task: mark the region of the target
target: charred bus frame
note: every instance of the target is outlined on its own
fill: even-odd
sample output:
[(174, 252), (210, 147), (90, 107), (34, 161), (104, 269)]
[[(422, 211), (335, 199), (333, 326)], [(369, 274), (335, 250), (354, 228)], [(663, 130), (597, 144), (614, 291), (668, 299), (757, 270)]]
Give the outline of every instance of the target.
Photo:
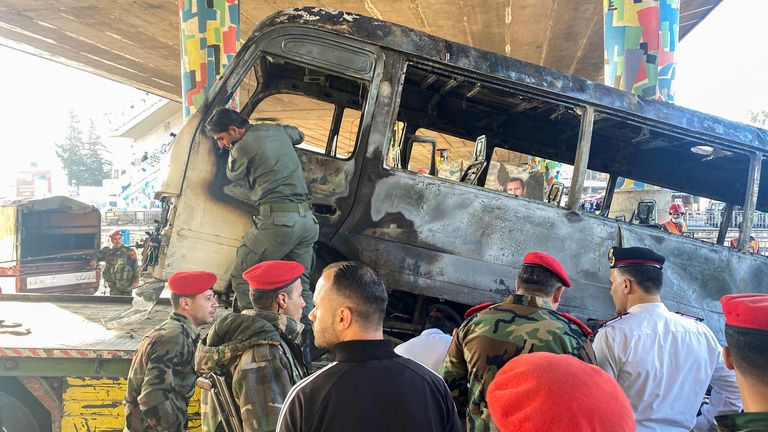
[[(458, 307), (502, 298), (513, 291), (516, 272), (526, 251), (542, 250), (560, 258), (576, 285), (567, 293), (561, 307), (581, 318), (608, 318), (614, 309), (607, 288), (607, 251), (619, 238), (626, 244), (651, 247), (668, 257), (663, 299), (671, 309), (703, 317), (721, 339), (723, 322), (718, 301), (723, 294), (764, 290), (750, 283), (768, 277), (766, 259), (695, 239), (685, 238), (577, 210), (587, 169), (610, 174), (604, 203), (610, 205), (619, 176), (744, 207), (745, 214), (740, 247), (743, 252), (755, 209), (768, 210), (768, 193), (760, 190), (764, 152), (768, 151), (767, 131), (664, 103), (639, 99), (635, 95), (538, 66), (437, 38), (408, 28), (349, 13), (313, 8), (285, 9), (265, 20), (255, 29), (199, 111), (189, 118), (174, 144), (168, 174), (158, 194), (167, 198), (168, 218), (156, 276), (164, 278), (177, 269), (199, 267), (217, 272), (223, 290), (228, 280), (232, 257), (255, 209), (245, 198), (245, 184), (229, 183), (224, 175), (226, 158), (204, 134), (203, 123), (213, 110), (240, 97), (241, 112), (255, 119), (273, 118), (302, 127), (308, 139), (300, 153), (321, 230), (317, 252), (318, 264), (346, 258), (364, 261), (378, 270), (391, 290), (389, 327), (416, 331), (427, 301), (448, 300)], [(566, 207), (510, 196), (489, 187), (496, 148), (574, 165)], [(420, 129), (470, 142), (483, 135), (484, 144), (475, 146), (458, 179), (443, 178), (435, 167), (435, 144), (418, 137)], [(429, 168), (424, 175), (409, 170), (414, 148), (421, 141), (430, 144)]]

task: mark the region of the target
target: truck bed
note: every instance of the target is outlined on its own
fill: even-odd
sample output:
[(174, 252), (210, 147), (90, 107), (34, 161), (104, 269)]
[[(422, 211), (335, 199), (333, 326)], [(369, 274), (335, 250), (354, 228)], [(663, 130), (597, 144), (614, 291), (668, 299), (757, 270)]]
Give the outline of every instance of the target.
[[(126, 297), (11, 294), (0, 297), (0, 327), (0, 356), (79, 358), (132, 358), (143, 336), (170, 316), (171, 308), (169, 300), (161, 298), (144, 319), (146, 312), (142, 312), (139, 319), (108, 328), (108, 323), (131, 309), (131, 298)], [(19, 327), (7, 327), (12, 323), (20, 323)], [(227, 313), (221, 308), (219, 313)]]

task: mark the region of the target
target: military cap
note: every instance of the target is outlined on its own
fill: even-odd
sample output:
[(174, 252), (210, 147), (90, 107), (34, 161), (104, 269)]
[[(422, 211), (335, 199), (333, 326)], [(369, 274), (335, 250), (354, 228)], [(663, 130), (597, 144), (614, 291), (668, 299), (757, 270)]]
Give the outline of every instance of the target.
[(734, 294), (724, 296), (720, 299), (726, 321), (726, 326), (745, 329), (759, 330), (768, 332), (768, 294)]
[(633, 266), (649, 266), (662, 269), (666, 259), (661, 255), (647, 248), (641, 247), (630, 247), (626, 248), (618, 247), (612, 247), (609, 252), (609, 260), (610, 268), (617, 268)]
[(116, 230), (110, 234), (109, 237), (112, 238), (119, 236), (122, 236), (121, 231), (122, 230)]
[(571, 287), (571, 282), (565, 270), (560, 262), (552, 256), (542, 252), (535, 252), (537, 251), (528, 253), (524, 258), (523, 263), (525, 265), (530, 265), (542, 267), (547, 269), (556, 275), (562, 282), (565, 287)]
[(433, 316), (441, 318), (458, 327), (463, 321), (461, 317), (458, 313), (448, 306), (440, 304), (434, 304), (428, 307), (428, 316)]
[(615, 380), (599, 367), (591, 365), (570, 355), (544, 352), (535, 352), (517, 356), (505, 364), (497, 373), (487, 390), (486, 401), (493, 421), (501, 432), (536, 431), (581, 431), (612, 432), (635, 431), (633, 410), (624, 392)]
[(213, 288), (217, 280), (216, 274), (205, 271), (187, 271), (185, 272), (176, 272), (171, 275), (168, 280), (169, 289), (173, 292), (181, 296), (194, 296)]
[(485, 302), (472, 307), (467, 310), (464, 315), (464, 318), (468, 318), (476, 313), (477, 313), (495, 304), (494, 302)]
[(253, 266), (248, 269), (243, 273), (243, 277), (248, 283), (251, 290), (260, 291), (268, 291), (279, 290), (288, 287), (298, 280), (305, 270), (300, 263), (292, 261), (286, 261), (274, 260), (272, 261), (264, 261)]

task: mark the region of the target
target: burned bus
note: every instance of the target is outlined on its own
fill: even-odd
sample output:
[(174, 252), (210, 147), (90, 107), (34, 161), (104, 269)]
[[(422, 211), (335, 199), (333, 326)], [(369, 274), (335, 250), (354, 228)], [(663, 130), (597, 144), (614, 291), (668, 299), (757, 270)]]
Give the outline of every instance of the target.
[[(253, 121), (270, 118), (298, 126), (307, 136), (298, 150), (311, 194), (312, 208), (321, 226), (314, 273), (325, 264), (342, 259), (363, 261), (379, 271), (391, 293), (386, 328), (418, 332), (427, 304), (441, 300), (460, 308), (510, 295), (524, 254), (534, 250), (548, 252), (562, 261), (574, 284), (561, 301), (561, 309), (582, 319), (610, 317), (614, 312), (608, 284), (608, 250), (615, 244), (650, 247), (667, 257), (663, 299), (670, 309), (702, 317), (722, 340), (724, 326), (718, 298), (727, 293), (766, 291), (759, 283), (768, 277), (768, 262), (764, 257), (730, 249), (720, 244), (662, 232), (654, 223), (636, 223), (640, 213), (648, 215), (648, 207), (638, 207), (637, 215), (620, 218), (610, 212), (617, 199), (617, 184), (625, 179), (743, 207), (745, 214), (741, 238), (747, 238), (754, 210), (768, 210), (768, 194), (758, 187), (765, 178), (762, 154), (768, 150), (767, 131), (658, 101), (641, 100), (635, 95), (550, 69), (445, 40), (415, 30), (355, 14), (316, 8), (297, 8), (278, 12), (259, 24), (197, 112), (190, 117), (176, 138), (160, 195), (166, 204), (165, 229), (155, 276), (164, 279), (174, 271), (199, 267), (218, 274), (218, 290), (226, 290), (235, 253), (256, 209), (247, 198), (248, 185), (226, 180), (226, 157), (205, 133), (203, 125), (214, 109), (234, 104)], [(504, 192), (502, 183), (534, 158), (570, 165), (570, 179), (549, 185), (534, 176), (524, 180), (530, 192), (521, 197)], [(608, 178), (598, 213), (581, 210), (585, 179), (597, 172)]]

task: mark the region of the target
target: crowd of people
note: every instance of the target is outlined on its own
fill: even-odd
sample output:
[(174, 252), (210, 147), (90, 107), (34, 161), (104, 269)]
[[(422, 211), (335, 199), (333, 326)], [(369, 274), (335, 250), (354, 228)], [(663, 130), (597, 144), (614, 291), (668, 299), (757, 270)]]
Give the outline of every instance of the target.
[[(554, 257), (537, 251), (526, 255), (518, 275), (515, 293), (502, 302), (473, 309), (464, 321), (444, 305), (430, 307), (423, 334), (397, 347), (382, 331), (388, 297), (383, 281), (372, 268), (357, 262), (337, 262), (325, 268), (314, 290), (314, 305), (309, 317), (316, 346), (332, 351), (335, 360), (312, 375), (302, 356), (302, 264), (290, 261), (264, 261), (244, 271), (253, 308), (219, 318), (201, 339), (196, 327), (213, 322), (217, 305), (212, 290), (216, 277), (209, 272), (179, 272), (168, 279), (174, 312), (168, 320), (144, 338), (131, 366), (126, 397), (126, 428), (131, 431), (185, 431), (188, 404), (197, 377), (219, 372), (227, 377), (236, 412), (223, 412), (211, 391), (202, 391), (201, 411), (203, 431), (217, 431), (224, 418), (238, 423), (243, 431), (560, 431), (685, 431), (696, 430), (759, 431), (768, 429), (768, 294), (738, 294), (722, 297), (727, 347), (722, 349), (712, 331), (699, 319), (669, 311), (660, 300), (665, 258), (647, 248), (612, 248), (610, 252), (610, 293), (619, 315), (606, 323), (594, 336), (584, 324), (557, 309), (565, 289), (574, 289), (565, 269)], [(710, 386), (709, 404), (701, 405)]]
[[(125, 400), (127, 431), (186, 431), (188, 405), (196, 380), (201, 384), (202, 431), (436, 431), (686, 431), (697, 430), (750, 431), (768, 430), (768, 295), (746, 294), (722, 297), (727, 347), (722, 348), (714, 334), (700, 319), (668, 310), (661, 300), (665, 258), (647, 247), (614, 247), (608, 252), (610, 295), (619, 315), (605, 323), (594, 336), (586, 325), (557, 309), (566, 290), (576, 289), (563, 265), (551, 254), (530, 251), (520, 265), (513, 294), (500, 303), (489, 302), (469, 309), (463, 318), (444, 303), (428, 306), (423, 333), (399, 345), (383, 332), (388, 296), (383, 280), (372, 268), (360, 262), (340, 261), (324, 268), (312, 292), (308, 275), (313, 261), (312, 246), (319, 234), (298, 160), (293, 148), (303, 137), (294, 127), (251, 123), (234, 110), (218, 109), (206, 125), (222, 151), (229, 151), (228, 178), (247, 180), (259, 212), (236, 255), (232, 279), (241, 312), (227, 314), (214, 322), (217, 304), (212, 291), (217, 276), (208, 272), (177, 272), (168, 279), (173, 312), (170, 318), (143, 338), (130, 369)], [(329, 350), (334, 361), (312, 374), (308, 346)], [(525, 194), (524, 182), (515, 181), (510, 193)], [(203, 337), (198, 334), (199, 325), (213, 324)]]

